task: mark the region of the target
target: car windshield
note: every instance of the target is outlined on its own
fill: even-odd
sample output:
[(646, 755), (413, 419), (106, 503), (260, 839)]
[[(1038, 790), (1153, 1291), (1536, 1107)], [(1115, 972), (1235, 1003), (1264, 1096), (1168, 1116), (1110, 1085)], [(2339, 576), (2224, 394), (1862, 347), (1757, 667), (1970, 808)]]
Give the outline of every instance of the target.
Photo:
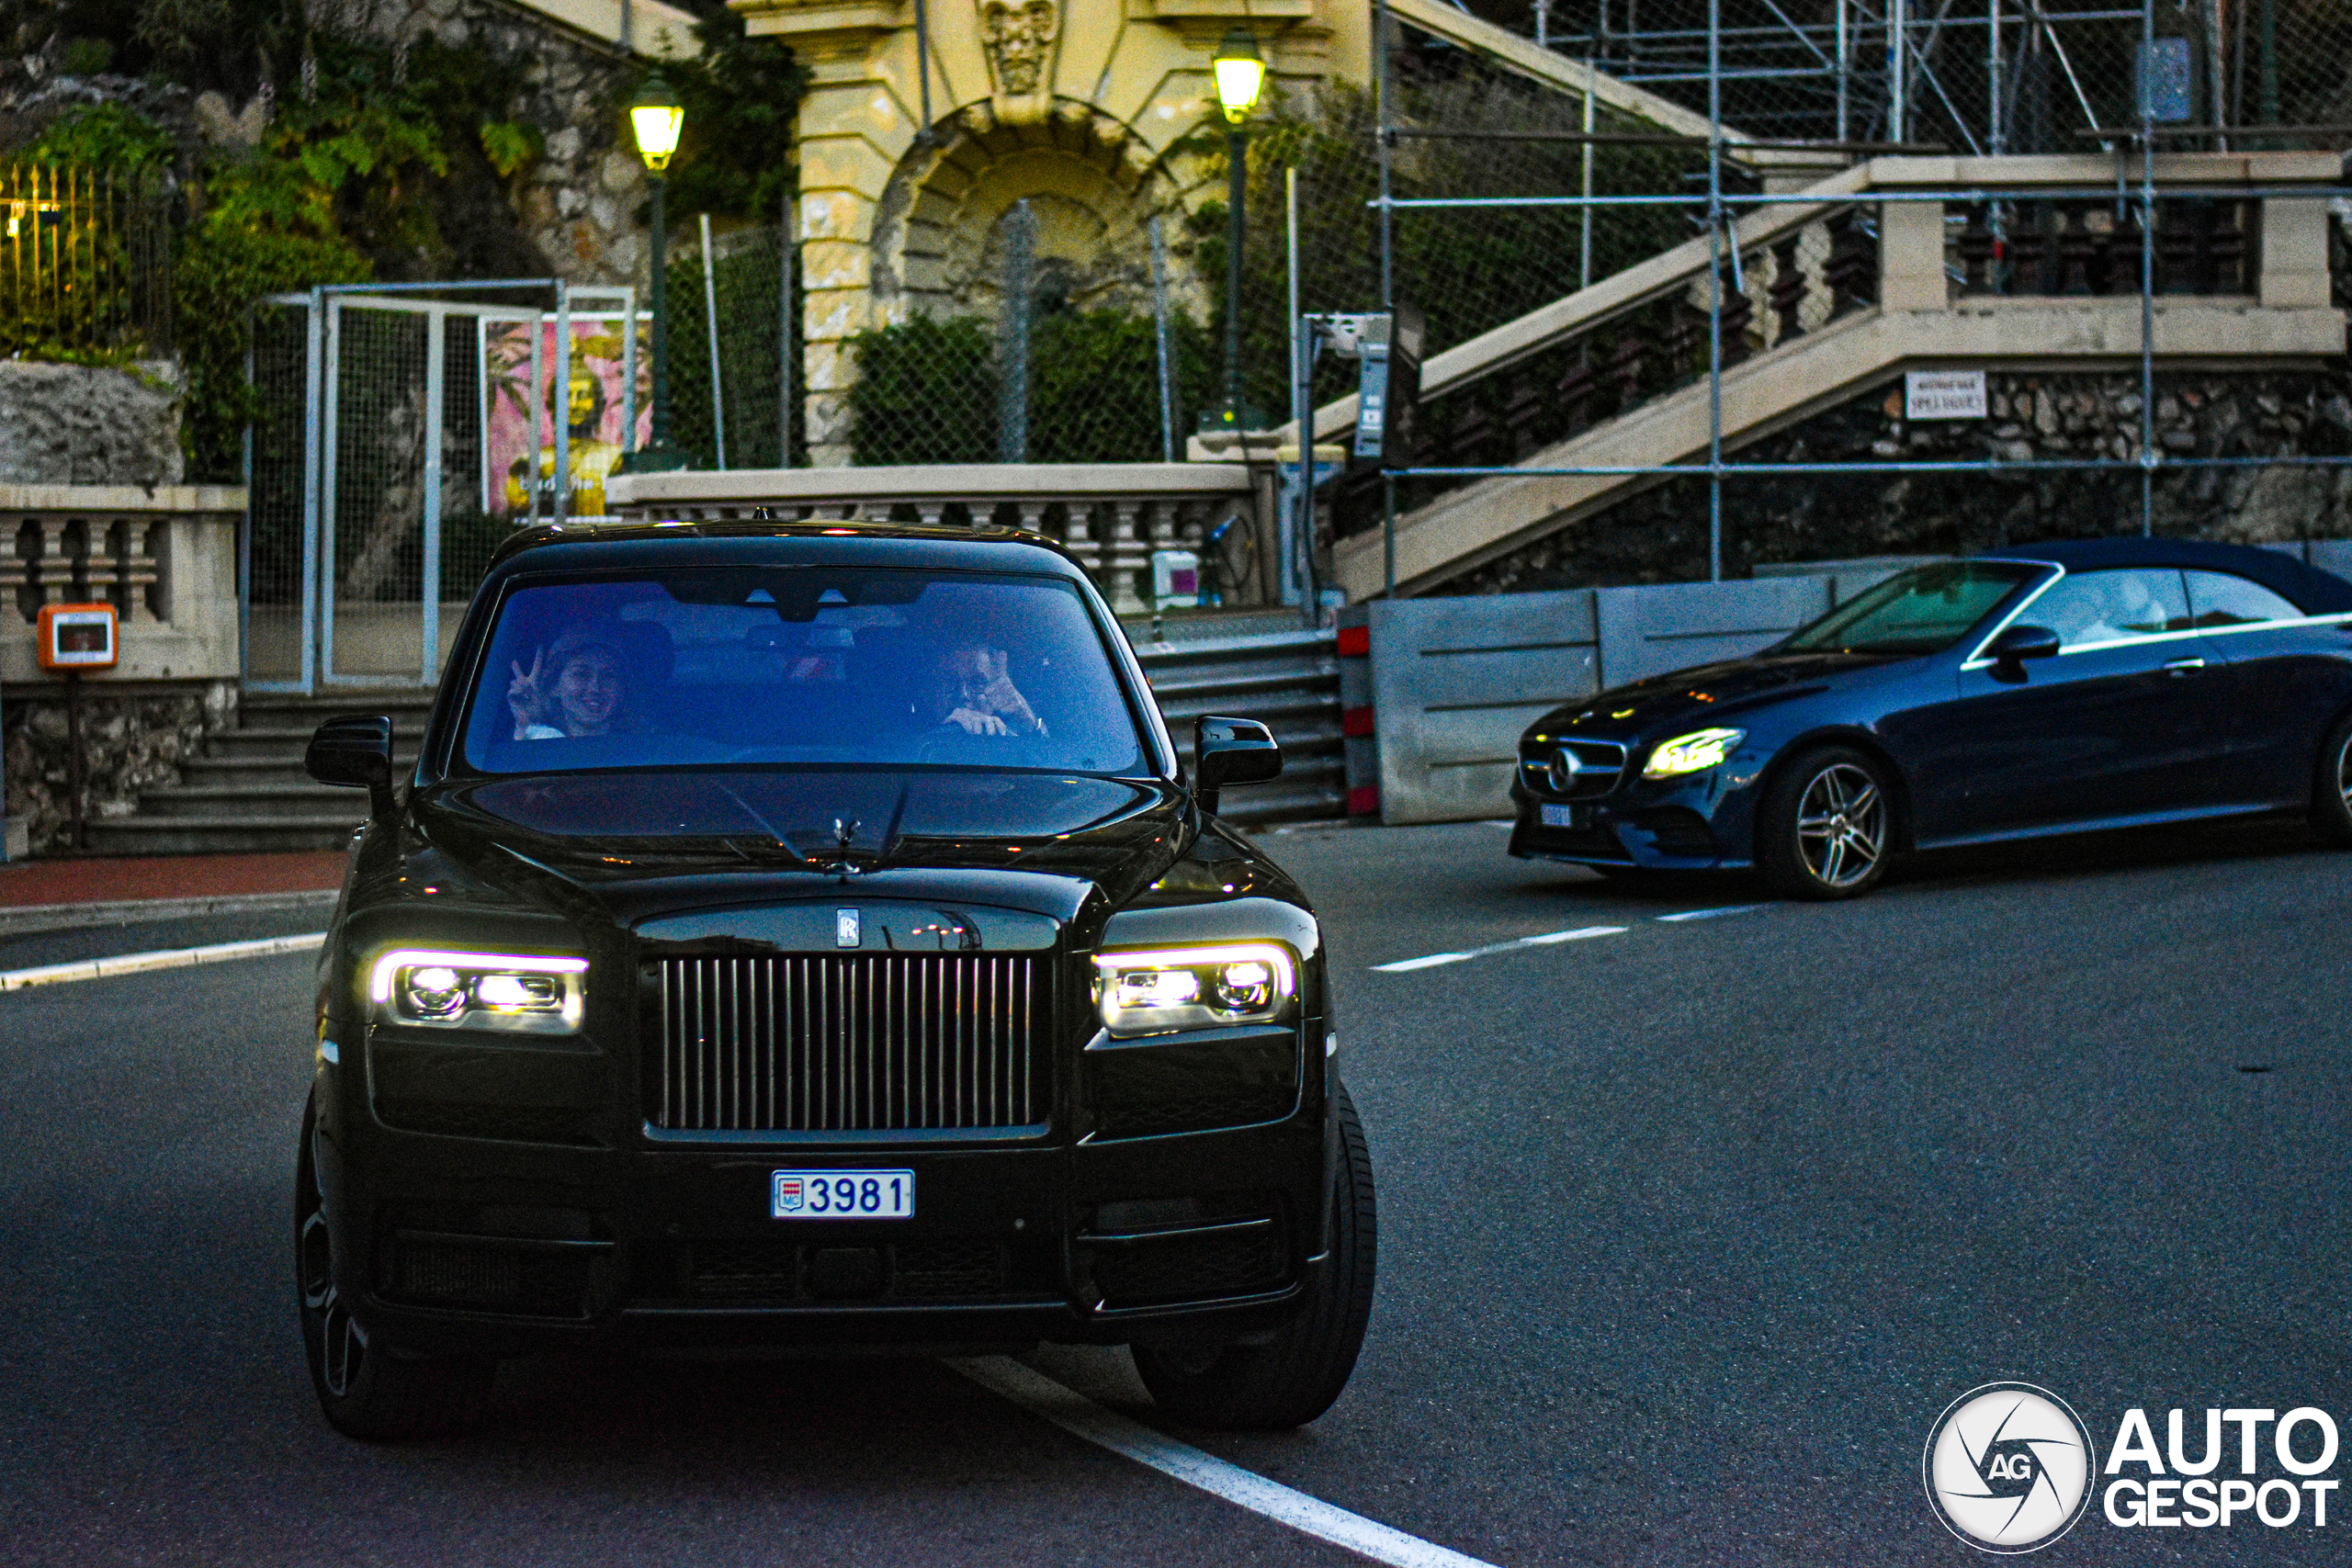
[(1994, 561), (1960, 561), (1914, 569), (1876, 585), (1847, 604), (1791, 636), (1781, 647), (1788, 651), (1834, 651), (1892, 656), (1918, 656), (1940, 651), (1953, 645), (1987, 616), (2014, 590), (2041, 570), (2029, 564)]
[(1148, 752), (1098, 626), (1074, 585), (1050, 578), (821, 567), (712, 568), (526, 583), (506, 593), (469, 706), (461, 754), (472, 768), (491, 774), (758, 763), (866, 766), (943, 765), (1135, 775)]

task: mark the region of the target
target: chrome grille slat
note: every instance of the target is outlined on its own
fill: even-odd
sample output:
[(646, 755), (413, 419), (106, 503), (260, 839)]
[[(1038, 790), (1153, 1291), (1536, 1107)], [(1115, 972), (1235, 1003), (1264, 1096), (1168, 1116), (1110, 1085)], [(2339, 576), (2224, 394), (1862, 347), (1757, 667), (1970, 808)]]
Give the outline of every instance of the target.
[(661, 1080), (650, 1095), (650, 1121), (662, 1130), (685, 1132), (841, 1132), (1033, 1126), (1046, 1120), (1035, 1054), (1046, 1047), (1048, 960), (1029, 955), (853, 954), (657, 958)]

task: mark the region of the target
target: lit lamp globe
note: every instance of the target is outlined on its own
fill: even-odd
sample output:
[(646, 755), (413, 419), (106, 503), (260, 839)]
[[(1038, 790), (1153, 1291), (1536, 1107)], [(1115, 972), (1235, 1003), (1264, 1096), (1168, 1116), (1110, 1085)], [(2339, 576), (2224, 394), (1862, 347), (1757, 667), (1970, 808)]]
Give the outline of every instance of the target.
[(1243, 404), (1240, 324), (1248, 147), (1243, 128), (1260, 96), (1266, 67), (1251, 32), (1238, 26), (1227, 33), (1211, 60), (1218, 103), (1228, 128), (1227, 133), (1229, 187), (1227, 206), (1227, 263), (1224, 393), (1220, 407), (1204, 418), (1204, 429), (1237, 433), (1254, 423)]
[(648, 82), (635, 96), (628, 110), (639, 155), (650, 172), (659, 175), (664, 171), (676, 149), (682, 130), (684, 109), (663, 82), (657, 78)]
[(1252, 35), (1247, 29), (1237, 28), (1228, 32), (1212, 60), (1218, 100), (1227, 121), (1237, 126), (1247, 120), (1261, 93), (1266, 67)]
[(664, 82), (655, 77), (639, 88), (629, 107), (631, 127), (640, 157), (650, 173), (650, 310), (652, 317), (652, 362), (650, 426), (649, 445), (624, 457), (618, 471), (637, 473), (673, 470), (688, 467), (691, 456), (670, 441), (666, 276), (666, 240), (663, 173), (678, 147), (684, 111)]

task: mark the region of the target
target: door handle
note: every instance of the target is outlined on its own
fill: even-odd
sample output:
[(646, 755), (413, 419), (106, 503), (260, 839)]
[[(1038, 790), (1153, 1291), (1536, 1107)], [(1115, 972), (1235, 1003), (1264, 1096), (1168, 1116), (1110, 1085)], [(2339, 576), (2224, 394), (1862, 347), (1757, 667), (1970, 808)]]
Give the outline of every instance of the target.
[(2161, 667), (2165, 672), (2179, 675), (2207, 667), (2207, 660), (2201, 657), (2188, 657), (2165, 662)]

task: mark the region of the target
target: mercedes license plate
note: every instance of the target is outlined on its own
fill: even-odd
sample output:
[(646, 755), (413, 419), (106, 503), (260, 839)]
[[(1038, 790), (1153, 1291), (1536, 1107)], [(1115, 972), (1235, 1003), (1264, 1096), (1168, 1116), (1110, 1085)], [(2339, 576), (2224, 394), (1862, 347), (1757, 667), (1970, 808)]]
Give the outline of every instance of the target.
[(1542, 824), (1547, 828), (1582, 829), (1589, 825), (1589, 807), (1568, 805), (1544, 804), (1540, 807)]
[(877, 1220), (911, 1218), (914, 1213), (914, 1175), (907, 1169), (778, 1170), (772, 1175), (771, 1218), (800, 1220)]

